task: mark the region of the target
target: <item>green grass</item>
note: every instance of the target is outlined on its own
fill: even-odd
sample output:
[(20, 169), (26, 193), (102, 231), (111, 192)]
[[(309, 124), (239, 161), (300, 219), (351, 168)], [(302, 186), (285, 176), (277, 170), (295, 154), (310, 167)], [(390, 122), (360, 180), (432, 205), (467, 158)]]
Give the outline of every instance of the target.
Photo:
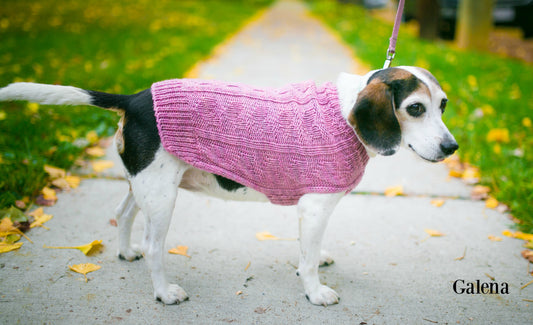
[[(491, 187), (496, 198), (510, 206), (512, 214), (521, 221), (519, 226), (523, 231), (533, 232), (533, 129), (530, 124), (533, 119), (533, 66), (515, 60), (503, 58), (489, 54), (457, 50), (443, 43), (422, 41), (404, 29), (400, 33), (397, 46), (397, 56), (393, 65), (414, 65), (426, 68), (434, 74), (446, 91), (450, 101), (444, 119), (460, 145), (459, 155), (461, 159), (481, 168), (481, 183)], [(372, 17), (360, 7), (331, 0), (307, 0), (312, 12), (323, 20), (340, 34), (343, 39), (353, 48), (357, 56), (373, 68), (381, 68), (383, 64), (388, 42), (392, 29), (392, 25)], [(487, 139), (488, 132), (495, 129), (508, 129), (509, 142), (497, 142)]]
[[(202, 1), (186, 0), (131, 1), (121, 0), (110, 1), (98, 0), (19, 0), (3, 2), (0, 12), (0, 87), (15, 81), (30, 81), (78, 86), (82, 88), (120, 93), (132, 93), (149, 87), (155, 81), (180, 77), (196, 62), (209, 54), (210, 50), (238, 28), (259, 9), (269, 4), (272, 0), (206, 0)], [(102, 110), (84, 107), (31, 106), (25, 103), (0, 103), (0, 209), (10, 206), (23, 197), (35, 197), (48, 180), (42, 166), (48, 164), (64, 168), (71, 167), (86, 145), (85, 137), (93, 129), (100, 136), (109, 136), (113, 134), (118, 118), (115, 114)]]

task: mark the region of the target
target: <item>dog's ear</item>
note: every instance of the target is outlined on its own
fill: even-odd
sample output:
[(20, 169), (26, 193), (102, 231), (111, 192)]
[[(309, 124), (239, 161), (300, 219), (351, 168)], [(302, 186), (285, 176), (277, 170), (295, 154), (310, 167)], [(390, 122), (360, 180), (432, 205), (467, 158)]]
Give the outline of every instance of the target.
[(417, 87), (416, 77), (410, 73), (402, 69), (396, 68), (388, 68), (390, 69), (380, 70), (370, 77), (367, 85), (359, 94), (353, 109), (349, 117), (349, 122), (355, 130), (360, 140), (373, 151), (381, 155), (387, 156), (393, 154), (399, 149), (401, 142), (401, 129), (395, 111), (406, 97)]

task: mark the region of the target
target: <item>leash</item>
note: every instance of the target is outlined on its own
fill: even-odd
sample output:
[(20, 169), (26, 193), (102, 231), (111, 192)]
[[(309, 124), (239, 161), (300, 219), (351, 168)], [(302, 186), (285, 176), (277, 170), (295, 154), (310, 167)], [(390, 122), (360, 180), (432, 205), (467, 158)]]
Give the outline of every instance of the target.
[(404, 7), (404, 0), (399, 0), (399, 2), (395, 20), (393, 29), (392, 34), (389, 40), (389, 46), (387, 52), (386, 59), (383, 68), (385, 69), (390, 67), (391, 63), (395, 56), (395, 52), (396, 44), (402, 16)]

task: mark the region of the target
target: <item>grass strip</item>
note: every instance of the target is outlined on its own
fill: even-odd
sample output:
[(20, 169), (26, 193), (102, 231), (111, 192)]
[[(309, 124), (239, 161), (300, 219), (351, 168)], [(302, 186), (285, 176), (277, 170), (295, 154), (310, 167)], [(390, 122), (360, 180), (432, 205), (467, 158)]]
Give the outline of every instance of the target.
[[(245, 21), (260, 9), (271, 3), (271, 0), (205, 0), (201, 1), (149, 0), (128, 1), (124, 0), (107, 1), (101, 0), (20, 0), (4, 2), (0, 11), (0, 87), (16, 81), (30, 81), (77, 86), (81, 88), (127, 94), (148, 88), (155, 81), (181, 77), (194, 63), (208, 55), (213, 47), (239, 28)], [(100, 137), (113, 135), (118, 118), (115, 114), (89, 107), (59, 107), (15, 102), (11, 103), (0, 103), (0, 209), (13, 205), (17, 199), (36, 197), (48, 180), (43, 165), (50, 165), (69, 169), (86, 146), (95, 141), (94, 132)]]
[[(462, 160), (479, 167), (481, 172), (481, 183), (490, 186), (497, 199), (509, 205), (514, 217), (520, 220), (519, 229), (528, 232), (533, 231), (533, 142), (533, 69), (531, 65), (491, 54), (458, 50), (442, 42), (430, 42), (422, 40), (403, 28), (399, 34), (395, 65), (414, 65), (429, 69), (436, 77), (449, 97), (450, 101), (444, 119), (460, 145), (459, 154)], [(392, 24), (373, 17), (368, 11), (359, 6), (331, 0), (306, 0), (311, 11), (339, 33), (343, 40), (352, 47), (357, 57), (375, 69), (382, 67), (392, 28)]]

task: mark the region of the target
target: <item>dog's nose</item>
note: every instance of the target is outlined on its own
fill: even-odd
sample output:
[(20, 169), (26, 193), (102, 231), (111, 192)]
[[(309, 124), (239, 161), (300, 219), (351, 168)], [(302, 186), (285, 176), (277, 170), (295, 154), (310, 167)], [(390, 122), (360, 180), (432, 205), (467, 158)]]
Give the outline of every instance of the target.
[(443, 153), (448, 156), (449, 155), (453, 154), (459, 147), (459, 145), (454, 141), (448, 141), (446, 142), (442, 142), (440, 145), (440, 147)]

